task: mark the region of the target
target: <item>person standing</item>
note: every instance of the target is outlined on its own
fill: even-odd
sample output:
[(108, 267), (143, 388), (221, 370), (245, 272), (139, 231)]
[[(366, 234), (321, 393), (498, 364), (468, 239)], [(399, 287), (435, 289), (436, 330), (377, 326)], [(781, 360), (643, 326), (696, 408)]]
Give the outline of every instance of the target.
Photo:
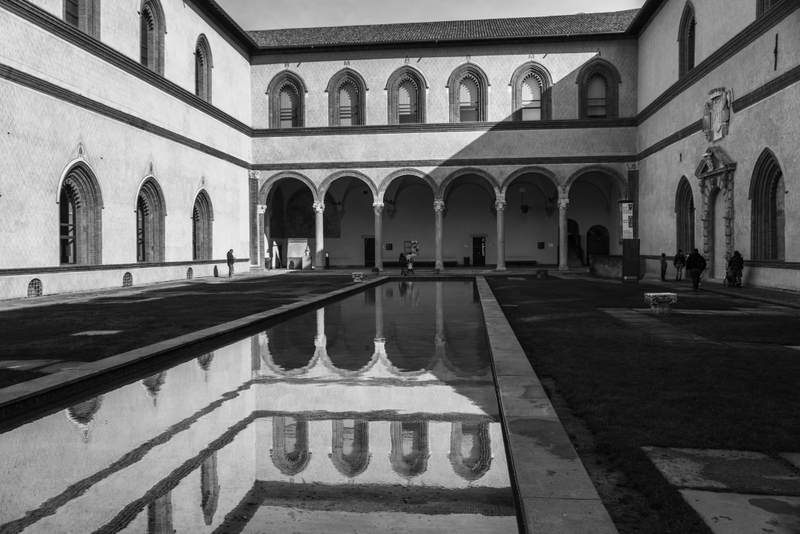
[(661, 281), (666, 281), (666, 274), (668, 265), (667, 261), (666, 254), (662, 252), (660, 260), (660, 269)]
[(742, 287), (742, 277), (744, 262), (743, 258), (739, 252), (735, 250), (733, 255), (729, 261), (728, 266), (733, 277), (734, 285), (736, 287)]
[(681, 281), (683, 277), (683, 271), (686, 265), (686, 256), (681, 249), (679, 249), (673, 260), (673, 264), (676, 270), (676, 281)]
[(227, 263), (229, 275), (229, 277), (233, 277), (234, 267), (235, 258), (234, 256), (233, 249), (230, 249), (227, 253)]
[(405, 276), (408, 274), (407, 267), (407, 261), (406, 256), (402, 251), (399, 255), (399, 260), (401, 271), (401, 276)]
[(688, 255), (686, 262), (686, 270), (692, 281), (693, 290), (697, 291), (699, 286), (700, 276), (707, 266), (706, 261), (696, 248)]

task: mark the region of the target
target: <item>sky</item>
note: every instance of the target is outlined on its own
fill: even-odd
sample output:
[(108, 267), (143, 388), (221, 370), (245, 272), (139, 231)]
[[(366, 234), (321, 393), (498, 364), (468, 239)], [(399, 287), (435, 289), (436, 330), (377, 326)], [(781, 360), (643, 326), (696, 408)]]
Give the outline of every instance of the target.
[(539, 16), (585, 12), (616, 11), (641, 7), (645, 0), (559, 0), (555, 2), (546, 0), (315, 0), (216, 0), (243, 29), (248, 30), (410, 22)]

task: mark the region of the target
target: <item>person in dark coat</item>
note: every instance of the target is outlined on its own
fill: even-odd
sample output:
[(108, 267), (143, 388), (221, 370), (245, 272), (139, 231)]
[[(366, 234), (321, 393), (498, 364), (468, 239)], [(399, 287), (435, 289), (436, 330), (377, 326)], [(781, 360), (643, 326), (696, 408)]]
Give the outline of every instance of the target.
[(666, 281), (666, 274), (668, 266), (667, 258), (665, 253), (661, 253), (660, 264), (660, 269), (661, 281)]
[(683, 277), (683, 272), (686, 265), (686, 256), (681, 249), (679, 249), (673, 260), (673, 264), (676, 270), (676, 281), (681, 281)]
[(227, 253), (227, 264), (229, 273), (229, 277), (232, 277), (234, 270), (234, 266), (235, 258), (233, 253), (233, 249), (230, 249)]
[(401, 275), (405, 277), (408, 273), (407, 268), (407, 261), (406, 256), (402, 251), (399, 255), (399, 260), (401, 271)]
[(707, 264), (706, 261), (696, 248), (688, 255), (686, 262), (686, 270), (692, 281), (693, 290), (696, 291), (698, 290), (700, 278), (702, 273), (706, 268)]
[(741, 287), (742, 283), (742, 276), (744, 264), (744, 260), (739, 251), (734, 251), (733, 255), (730, 259), (728, 263), (728, 268), (733, 278), (734, 286), (737, 287)]

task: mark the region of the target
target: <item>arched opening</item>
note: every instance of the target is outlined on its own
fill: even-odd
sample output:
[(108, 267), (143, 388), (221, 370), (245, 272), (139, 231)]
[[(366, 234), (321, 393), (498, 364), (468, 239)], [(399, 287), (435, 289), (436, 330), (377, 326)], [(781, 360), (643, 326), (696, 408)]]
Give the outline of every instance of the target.
[(621, 223), (619, 201), (625, 198), (624, 185), (621, 178), (611, 174), (612, 171), (596, 168), (590, 168), (580, 172), (574, 179), (570, 180), (568, 212), (569, 218), (568, 224), (567, 253), (568, 265), (575, 266), (585, 265), (587, 261), (588, 243), (583, 241), (580, 229), (604, 228), (609, 236), (602, 236), (603, 243), (608, 242), (608, 255), (621, 255)]
[(675, 206), (676, 226), (676, 249), (687, 253), (692, 251), (695, 247), (695, 209), (693, 193), (688, 180), (684, 175), (680, 180), (676, 194)]
[(496, 202), (495, 185), (488, 176), (467, 172), (445, 180), (443, 184), (443, 197), (445, 209), (443, 220), (443, 259), (445, 263), (467, 265), (482, 267), (494, 262), (497, 257)]
[(558, 191), (553, 178), (535, 170), (529, 171), (522, 170), (520, 174), (512, 175), (505, 186), (505, 196), (506, 204), (505, 215), (506, 229), (505, 240), (506, 260), (507, 264), (557, 264), (558, 222)]
[(474, 482), (486, 474), (491, 466), (492, 457), (488, 423), (472, 423), (452, 422), (451, 427), (451, 434), (449, 459), (455, 473), (467, 481)]
[(695, 12), (692, 3), (687, 1), (680, 22), (678, 39), (679, 45), (679, 76), (684, 76), (695, 67), (695, 51), (696, 25)]
[(488, 80), (485, 74), (476, 64), (465, 64), (454, 70), (449, 79), (447, 86), (449, 90), (450, 110), (450, 122), (471, 122), (487, 120)]
[(98, 184), (93, 174), (84, 164), (77, 164), (69, 171), (62, 183), (59, 198), (59, 223), (60, 263), (64, 265), (77, 264), (101, 264), (102, 215), (102, 201)]
[(193, 260), (209, 260), (213, 258), (213, 248), (212, 244), (213, 228), (213, 211), (210, 199), (206, 191), (202, 190), (196, 197), (192, 214)]
[[(308, 180), (294, 176), (285, 176), (271, 182), (266, 191), (262, 187), (262, 196), (265, 196), (266, 211), (264, 215), (264, 231), (269, 244), (271, 259), (276, 267), (290, 268), (299, 269), (304, 267), (303, 256), (307, 247), (311, 256), (316, 249), (315, 192), (311, 189), (312, 185)], [(336, 204), (326, 199), (324, 216), (324, 237), (340, 236), (339, 218)], [(291, 252), (289, 244), (293, 243)], [(304, 266), (310, 268), (310, 264)]]
[(421, 475), (427, 470), (429, 457), (428, 434), (428, 421), (411, 421), (407, 422), (393, 421), (390, 427), (391, 450), (390, 455), (390, 462), (394, 471), (400, 476), (409, 478)]
[(212, 87), (212, 75), (213, 61), (209, 44), (205, 35), (201, 34), (198, 38), (195, 48), (195, 94), (202, 99), (211, 103)]
[(292, 128), (304, 126), (304, 101), (306, 90), (303, 80), (296, 74), (287, 70), (275, 76), (269, 85), (267, 92), (269, 100), (270, 116), (270, 128)]
[(585, 64), (578, 74), (576, 82), (579, 87), (579, 118), (584, 119), (617, 118), (619, 114), (619, 86), (621, 82), (621, 77), (615, 66), (602, 58), (596, 57)]
[(400, 253), (411, 253), (413, 242), (416, 241), (418, 252), (414, 262), (416, 266), (432, 266), (435, 258), (435, 245), (434, 194), (431, 182), (419, 176), (409, 174), (393, 177), (390, 183), (384, 185), (383, 237), (384, 251), (390, 265), (399, 265), (398, 261)]
[(375, 304), (374, 293), (367, 291), (362, 294), (363, 299), (350, 298), (328, 304), (325, 308), (325, 329), (327, 354), (330, 361), (337, 369), (354, 373), (366, 367), (371, 360), (375, 350), (374, 345), (374, 333), (369, 327), (375, 323)]
[(165, 242), (165, 205), (162, 192), (157, 182), (153, 178), (149, 178), (141, 185), (136, 204), (136, 228), (137, 262), (164, 262)]
[(64, 4), (63, 9), (65, 22), (97, 39), (100, 39), (100, 26), (101, 0), (64, 0)]
[(319, 188), (325, 192), (325, 248), (331, 266), (361, 267), (372, 267), (376, 265), (375, 233), (372, 185), (367, 177), (357, 172), (358, 176), (342, 173), (330, 177)]
[(329, 94), (329, 122), (331, 126), (349, 126), (365, 124), (366, 83), (361, 75), (351, 69), (346, 68), (340, 71), (331, 78), (327, 90)]
[(607, 82), (604, 76), (600, 74), (595, 74), (589, 80), (587, 84), (587, 111), (586, 113), (588, 118), (604, 118), (608, 116), (607, 107)]
[(425, 93), (427, 85), (421, 73), (406, 65), (395, 71), (390, 77), (387, 83), (386, 88), (388, 95), (388, 119), (390, 124), (425, 123), (426, 102)]
[(163, 10), (159, 0), (144, 0), (140, 9), (140, 61), (142, 65), (155, 72), (162, 75), (164, 74), (164, 36), (166, 32), (166, 25)]
[(353, 478), (364, 472), (368, 466), (372, 455), (369, 450), (369, 423), (364, 420), (348, 420), (332, 420), (332, 441), (330, 458), (337, 470), (343, 475), (349, 478)]
[(785, 208), (785, 188), (783, 172), (775, 156), (769, 149), (765, 149), (760, 156), (756, 163), (751, 181), (750, 193), (751, 207), (751, 255), (752, 259), (782, 261), (785, 257), (785, 229), (786, 225)]
[(541, 65), (534, 62), (529, 62), (517, 68), (512, 77), (511, 81), (512, 95), (512, 117), (516, 120), (546, 120), (551, 119), (551, 89), (552, 83), (550, 73)]
[(275, 416), (273, 420), (273, 447), (270, 451), (272, 462), (281, 473), (287, 476), (296, 476), (306, 468), (311, 457), (308, 445), (308, 422), (294, 417), (284, 416)]
[(262, 349), (262, 354), (268, 354), (272, 360), (268, 364), (280, 372), (288, 372), (305, 368), (313, 360), (315, 353), (315, 337), (317, 330), (317, 320), (315, 311), (293, 318), (291, 322), (278, 323), (266, 331), (265, 339), (267, 346)]
[(586, 243), (587, 263), (590, 257), (599, 255), (606, 256), (610, 254), (610, 242), (609, 231), (605, 226), (599, 225), (595, 225), (588, 230), (586, 238)]

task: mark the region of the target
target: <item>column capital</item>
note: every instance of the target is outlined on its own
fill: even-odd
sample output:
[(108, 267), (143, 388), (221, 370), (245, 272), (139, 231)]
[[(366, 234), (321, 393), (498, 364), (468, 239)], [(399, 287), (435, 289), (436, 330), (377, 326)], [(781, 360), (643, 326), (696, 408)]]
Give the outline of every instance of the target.
[(315, 201), (313, 204), (313, 208), (315, 212), (319, 213), (323, 213), (325, 209), (325, 205), (324, 201)]
[(566, 209), (568, 206), (570, 201), (569, 198), (566, 198), (562, 197), (558, 199), (558, 205), (559, 209)]
[(372, 205), (376, 214), (381, 214), (384, 208), (384, 202), (380, 201), (375, 201)]
[(440, 199), (435, 199), (433, 203), (433, 207), (435, 212), (437, 213), (441, 213), (445, 208), (445, 204), (444, 200)]
[(505, 200), (497, 199), (495, 202), (495, 208), (497, 212), (504, 211), (504, 210), (506, 206), (506, 202)]

